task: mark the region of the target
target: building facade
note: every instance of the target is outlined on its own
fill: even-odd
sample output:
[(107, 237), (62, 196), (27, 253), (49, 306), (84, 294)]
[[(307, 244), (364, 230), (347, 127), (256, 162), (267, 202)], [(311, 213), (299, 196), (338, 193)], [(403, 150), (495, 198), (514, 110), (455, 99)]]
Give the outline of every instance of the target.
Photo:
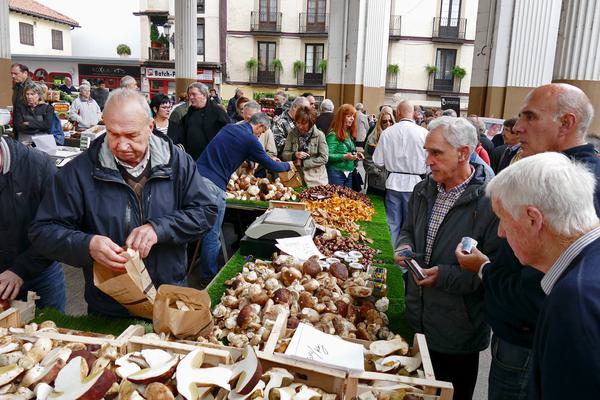
[(32, 0), (9, 0), (9, 7), (10, 43), (11, 53), (16, 54), (66, 56), (72, 55), (71, 30), (80, 26), (75, 20)]

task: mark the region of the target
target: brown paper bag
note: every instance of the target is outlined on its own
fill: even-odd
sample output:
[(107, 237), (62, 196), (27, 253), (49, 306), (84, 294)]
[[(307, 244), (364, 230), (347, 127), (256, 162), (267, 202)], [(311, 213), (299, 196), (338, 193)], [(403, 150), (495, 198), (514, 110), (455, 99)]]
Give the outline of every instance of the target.
[(295, 169), (287, 171), (277, 173), (282, 183), (285, 187), (297, 188), (302, 186), (302, 179), (299, 172)]
[[(153, 322), (154, 329), (156, 333), (170, 333), (180, 339), (191, 338), (195, 339), (199, 336), (204, 336), (210, 333), (213, 327), (213, 323), (210, 297), (206, 291), (185, 287), (163, 284), (158, 289), (154, 305)], [(176, 301), (180, 301), (191, 309), (188, 311), (180, 310), (177, 306)]]
[(113, 298), (127, 309), (131, 314), (148, 319), (152, 319), (153, 313), (153, 305), (156, 295), (156, 290), (146, 268), (137, 251), (129, 249), (121, 254), (129, 260), (125, 265), (127, 272), (115, 272), (97, 263), (93, 264), (94, 285), (103, 292)]

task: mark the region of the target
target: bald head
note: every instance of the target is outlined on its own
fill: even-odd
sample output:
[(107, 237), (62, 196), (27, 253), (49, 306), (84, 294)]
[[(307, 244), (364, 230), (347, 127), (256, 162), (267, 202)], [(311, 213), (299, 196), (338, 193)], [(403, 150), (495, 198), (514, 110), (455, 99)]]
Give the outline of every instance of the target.
[(412, 119), (414, 110), (413, 105), (407, 100), (401, 100), (396, 109), (398, 120), (403, 119)]
[(579, 87), (564, 83), (553, 83), (538, 87), (530, 92), (525, 99), (526, 103), (534, 99), (548, 103), (553, 111), (553, 118), (557, 120), (562, 118), (566, 115), (572, 115), (575, 119), (574, 125), (579, 137), (583, 137), (587, 132), (594, 116), (594, 110), (590, 100), (586, 94)]

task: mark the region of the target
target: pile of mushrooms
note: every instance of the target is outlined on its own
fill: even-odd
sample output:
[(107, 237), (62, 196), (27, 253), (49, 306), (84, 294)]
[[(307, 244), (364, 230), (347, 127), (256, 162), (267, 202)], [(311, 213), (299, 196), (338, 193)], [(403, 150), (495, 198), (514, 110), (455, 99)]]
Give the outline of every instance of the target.
[(289, 201), (296, 201), (298, 197), (294, 189), (284, 186), (278, 177), (273, 184), (266, 178), (257, 178), (252, 175), (237, 175), (235, 172), (230, 178), (227, 185), (226, 198), (241, 200), (266, 201), (272, 200)]
[(302, 263), (290, 256), (280, 255), (271, 262), (259, 260), (245, 264), (242, 272), (233, 279), (225, 282), (228, 287), (217, 305), (213, 309), (215, 324), (213, 335), (220, 340), (226, 339), (231, 346), (240, 347), (247, 345), (258, 346), (267, 341), (278, 315), (282, 313), (289, 313), (287, 324), (289, 338), (300, 322), (307, 323), (324, 332), (350, 338), (357, 338), (373, 341), (379, 339), (393, 339), (394, 335), (387, 326), (389, 322), (386, 313), (389, 303), (386, 297), (377, 300), (372, 297), (372, 288), (367, 287), (367, 274), (363, 271), (354, 272), (350, 275), (347, 267), (341, 263), (333, 263), (324, 272), (320, 263), (314, 258)]

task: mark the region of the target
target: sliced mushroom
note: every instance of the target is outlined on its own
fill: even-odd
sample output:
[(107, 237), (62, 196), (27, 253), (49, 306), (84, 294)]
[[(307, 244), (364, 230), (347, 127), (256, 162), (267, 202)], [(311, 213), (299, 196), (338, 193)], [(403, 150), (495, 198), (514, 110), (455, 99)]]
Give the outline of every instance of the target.
[(266, 372), (262, 377), (267, 383), (266, 388), (265, 386), (263, 397), (268, 400), (269, 396), (269, 392), (274, 388), (278, 388), (283, 386), (287, 386), (293, 381), (294, 377), (290, 372), (283, 368), (279, 368), (275, 367)]
[(375, 355), (383, 357), (399, 351), (403, 355), (408, 354), (409, 347), (407, 342), (403, 339), (399, 337), (395, 338), (396, 339), (385, 341), (376, 341), (371, 343), (369, 347), (370, 351)]

